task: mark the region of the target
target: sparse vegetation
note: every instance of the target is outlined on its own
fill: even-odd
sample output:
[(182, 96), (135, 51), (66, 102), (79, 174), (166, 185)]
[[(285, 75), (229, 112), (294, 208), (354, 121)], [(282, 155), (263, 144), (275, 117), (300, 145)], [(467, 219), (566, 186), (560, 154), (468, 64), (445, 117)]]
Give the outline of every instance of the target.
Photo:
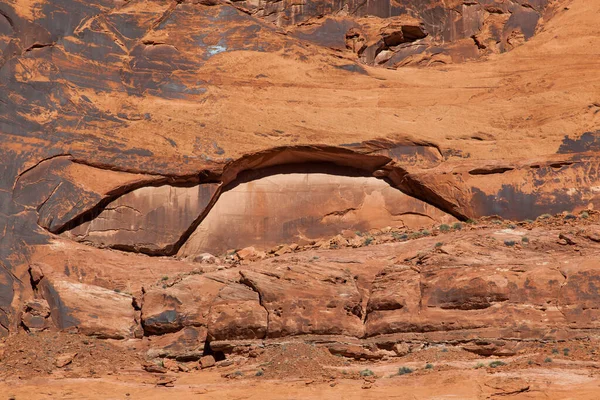
[(255, 376), (259, 377), (264, 375), (264, 371), (260, 369), (255, 373)]
[(494, 368), (495, 368), (506, 365), (503, 361), (497, 360), (489, 363), (489, 367)]
[(449, 232), (450, 230), (450, 226), (446, 224), (441, 224), (439, 227), (440, 232)]
[(529, 224), (534, 223), (534, 221), (530, 219), (526, 219), (528, 220), (523, 221)]
[(515, 246), (516, 244), (517, 243), (513, 240), (505, 240), (504, 243), (506, 246), (511, 247)]
[(458, 222), (457, 222), (453, 224), (452, 227), (455, 230), (461, 230), (463, 227), (462, 223)]
[(524, 237), (523, 236), (521, 240), (522, 242), (523, 243), (529, 243), (529, 238), (525, 236)]
[(403, 375), (412, 373), (414, 370), (408, 367), (403, 367), (405, 366), (401, 367), (400, 367), (398, 371), (398, 375)]
[(366, 246), (368, 246), (373, 242), (374, 238), (372, 237), (369, 237), (365, 238), (365, 239), (363, 243)]
[(508, 224), (507, 227), (509, 229), (513, 229), (513, 230), (517, 228), (517, 226), (511, 223), (512, 224)]
[(373, 376), (375, 375), (374, 372), (369, 369), (365, 369), (359, 372), (360, 376), (364, 377)]
[(563, 355), (565, 356), (569, 356), (570, 350), (569, 348), (564, 348), (563, 351)]
[(475, 224), (478, 222), (472, 219), (467, 219), (466, 223), (469, 224)]
[(407, 237), (412, 240), (413, 239), (417, 239), (421, 237), (421, 236), (420, 232), (414, 232), (412, 233)]
[(423, 236), (430, 236), (431, 233), (427, 230), (423, 230), (419, 233)]
[(568, 213), (564, 216), (564, 220), (574, 220), (578, 218), (574, 215), (570, 213)]
[(480, 362), (478, 363), (473, 367), (476, 369), (484, 368), (485, 366), (485, 364)]
[(548, 214), (544, 214), (540, 215), (537, 219), (539, 220), (543, 220), (548, 219), (552, 217), (552, 215)]
[(434, 368), (433, 364), (429, 363), (428, 362), (425, 366), (425, 369), (432, 369)]
[(584, 211), (580, 213), (580, 218), (587, 219), (589, 218), (589, 213), (586, 211)]
[(437, 242), (435, 245), (436, 248), (439, 248), (443, 246), (443, 242)]
[(555, 349), (552, 349), (552, 354), (559, 354), (559, 350), (557, 348), (553, 348)]
[(160, 279), (163, 281), (166, 281), (170, 278), (168, 276), (164, 276)]
[(552, 361), (552, 358), (548, 357), (543, 361), (546, 363), (552, 363), (553, 359)]

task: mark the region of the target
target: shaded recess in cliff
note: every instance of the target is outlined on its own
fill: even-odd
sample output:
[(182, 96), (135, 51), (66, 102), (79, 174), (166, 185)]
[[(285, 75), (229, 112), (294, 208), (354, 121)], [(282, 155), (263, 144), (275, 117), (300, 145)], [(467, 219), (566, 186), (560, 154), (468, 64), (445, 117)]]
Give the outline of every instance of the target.
[[(134, 251), (154, 255), (175, 254), (204, 219), (224, 191), (234, 190), (240, 185), (262, 177), (296, 172), (306, 174), (316, 173), (350, 177), (368, 179), (377, 182), (376, 176), (387, 181), (380, 189), (390, 186), (397, 188), (392, 190), (406, 208), (388, 201), (384, 208), (393, 209), (389, 215), (411, 214), (435, 221), (446, 214), (436, 208), (436, 204), (444, 204), (443, 197), (432, 191), (432, 199), (419, 200), (401, 192), (405, 188), (410, 189), (408, 173), (397, 164), (425, 163), (433, 165), (440, 161), (439, 149), (431, 151), (427, 145), (373, 141), (360, 144), (356, 151), (337, 147), (323, 146), (299, 146), (272, 149), (246, 156), (225, 166), (218, 182), (209, 182), (192, 185), (183, 181), (179, 185), (175, 179), (168, 185), (157, 185), (156, 181), (145, 187), (140, 187), (140, 180), (116, 191), (120, 196), (108, 196), (99, 201), (91, 201), (92, 207), (63, 225), (59, 233), (68, 231), (67, 235), (74, 239), (123, 250)], [(312, 222), (326, 225), (332, 221), (322, 221), (327, 213)], [(347, 226), (359, 229), (362, 225), (356, 221)], [(385, 178), (394, 171), (394, 179)], [(451, 210), (459, 218), (465, 218), (461, 214)], [(344, 208), (356, 208), (359, 203)], [(342, 212), (334, 207), (332, 213)], [(303, 216), (297, 215), (297, 219), (301, 220)]]

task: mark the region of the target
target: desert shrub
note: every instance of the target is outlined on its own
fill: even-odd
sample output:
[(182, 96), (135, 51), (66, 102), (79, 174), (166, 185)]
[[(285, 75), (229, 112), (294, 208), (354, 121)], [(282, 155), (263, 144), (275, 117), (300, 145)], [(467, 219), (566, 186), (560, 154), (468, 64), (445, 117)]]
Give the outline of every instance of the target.
[(552, 358), (548, 357), (543, 361), (546, 363), (552, 363), (553, 359), (552, 361)]
[(569, 356), (570, 349), (568, 348), (564, 348), (563, 351), (564, 356)]
[(485, 364), (480, 362), (478, 363), (473, 367), (476, 369), (484, 368), (485, 366)]
[(475, 224), (478, 222), (472, 219), (467, 219), (466, 223), (469, 224)]
[(419, 233), (423, 236), (430, 236), (431, 233), (427, 230), (423, 230)]
[(443, 242), (437, 242), (435, 245), (436, 248), (439, 248), (443, 246)]
[(489, 366), (492, 368), (497, 368), (497, 367), (506, 365), (507, 364), (502, 361), (498, 360), (497, 361), (493, 361), (489, 363)]
[(255, 376), (259, 377), (264, 375), (264, 371), (259, 369), (255, 374)]
[(372, 237), (368, 237), (366, 238), (365, 238), (364, 242), (363, 242), (365, 246), (368, 246), (373, 242), (374, 238)]
[(504, 243), (506, 246), (511, 247), (515, 246), (516, 244), (517, 243), (513, 240), (505, 240)]
[(550, 214), (544, 214), (540, 215), (537, 219), (539, 220), (543, 220), (548, 219), (552, 217)]
[(428, 363), (425, 365), (425, 369), (432, 369), (434, 368), (433, 364)]
[(588, 219), (589, 217), (589, 213), (585, 211), (581, 213), (580, 216), (580, 217), (584, 219)]
[(574, 215), (570, 213), (569, 213), (564, 216), (564, 220), (574, 220), (578, 218)]
[(448, 232), (450, 230), (450, 226), (446, 224), (442, 224), (439, 226), (439, 230), (442, 232)]
[(360, 371), (359, 375), (365, 377), (369, 376), (373, 376), (375, 375), (374, 372), (369, 369), (367, 369)]
[(529, 238), (525, 236), (526, 237), (522, 237), (521, 241), (523, 242), (521, 243), (529, 243)]
[(400, 367), (398, 371), (398, 375), (403, 375), (412, 373), (414, 370), (408, 367)]
[(164, 276), (160, 279), (163, 281), (165, 281), (169, 279), (169, 277), (168, 276)]
[(560, 351), (556, 348), (555, 348), (553, 349), (552, 350), (552, 354), (558, 354), (559, 352)]
[(462, 224), (463, 223), (458, 222), (454, 223), (452, 227), (453, 227), (453, 229), (457, 230), (461, 230), (463, 226)]

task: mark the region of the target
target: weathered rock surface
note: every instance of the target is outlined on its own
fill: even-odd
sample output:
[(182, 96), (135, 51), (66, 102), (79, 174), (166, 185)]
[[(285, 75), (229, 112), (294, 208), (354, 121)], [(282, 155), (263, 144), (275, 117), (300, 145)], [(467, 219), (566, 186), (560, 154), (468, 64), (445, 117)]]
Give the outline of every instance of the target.
[(171, 286), (164, 285), (147, 290), (144, 295), (142, 309), (142, 323), (146, 334), (161, 334), (178, 331), (187, 326), (206, 327), (211, 303), (224, 285), (219, 282), (197, 275), (185, 276), (181, 281)]
[[(450, 240), (428, 237), (404, 242), (389, 233), (376, 247), (337, 235), (343, 230), (368, 230), (392, 225), (423, 226), (495, 214), (521, 220), (564, 211), (577, 212), (597, 208), (598, 122), (598, 3), (581, 0), (549, 4), (545, 1), (411, 2), (353, 4), (268, 2), (259, 5), (182, 1), (112, 2), (110, 1), (3, 2), (0, 12), (0, 337), (19, 330), (73, 330), (87, 335), (120, 339), (152, 336), (160, 357), (195, 359), (209, 352), (210, 342), (284, 340), (288, 335), (342, 336), (357, 340), (339, 352), (380, 356), (406, 338), (424, 342), (462, 341), (478, 352), (498, 353), (496, 340), (551, 340), (584, 336), (597, 329), (597, 236), (592, 225), (582, 232), (550, 226), (529, 232), (529, 246), (511, 227), (508, 234), (489, 225), (476, 233), (454, 232)], [(336, 184), (340, 192), (316, 194), (311, 183), (290, 200), (289, 192), (303, 185), (274, 174), (263, 188), (259, 170), (325, 163), (346, 171), (335, 178), (319, 177), (316, 183)], [(260, 244), (279, 244), (272, 258), (261, 260), (231, 258), (210, 264), (136, 254), (181, 255), (192, 261), (213, 246), (227, 251)], [(327, 235), (334, 236), (310, 250), (297, 254), (300, 239), (309, 242)], [(432, 66), (392, 71), (363, 64), (386, 66)], [(69, 240), (69, 236), (102, 247), (114, 247), (102, 250)], [(245, 223), (236, 223), (231, 210), (241, 210)], [(478, 63), (456, 63), (485, 55)], [(251, 229), (262, 218), (260, 236)]]
[(139, 314), (132, 305), (133, 300), (131, 295), (114, 291), (97, 286), (78, 283), (74, 283), (45, 276), (38, 285), (39, 292), (49, 305), (52, 318), (55, 327), (62, 330), (72, 329), (81, 334), (103, 338), (124, 339), (142, 335)]
[(78, 241), (93, 243), (99, 245), (123, 249), (145, 250), (147, 252), (169, 252), (193, 225), (207, 207), (218, 188), (218, 184), (201, 184), (190, 188), (165, 185), (157, 187), (146, 187), (135, 190), (120, 197), (106, 206), (101, 213), (89, 222), (85, 222), (68, 232), (68, 236)]
[[(267, 176), (276, 170), (266, 171), (251, 181), (239, 183), (225, 191), (205, 218), (179, 251), (178, 256), (187, 257), (206, 252), (221, 254), (230, 249), (239, 249), (252, 246), (260, 250), (269, 249), (281, 243), (296, 243), (300, 241), (314, 241), (333, 236), (345, 229), (363, 232), (375, 228), (394, 226), (416, 228), (429, 228), (435, 224), (455, 222), (455, 218), (424, 202), (407, 195), (392, 187), (384, 180), (360, 175), (352, 176), (355, 171), (327, 166), (331, 173), (283, 173)], [(349, 176), (342, 176), (343, 171)]]

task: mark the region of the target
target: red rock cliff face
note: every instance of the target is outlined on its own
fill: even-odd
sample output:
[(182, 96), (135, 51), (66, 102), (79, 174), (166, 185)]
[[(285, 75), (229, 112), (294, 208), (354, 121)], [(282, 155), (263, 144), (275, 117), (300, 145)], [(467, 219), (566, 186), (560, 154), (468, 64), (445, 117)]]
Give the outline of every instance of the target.
[[(292, 335), (340, 335), (363, 341), (381, 335), (418, 334), (424, 340), (453, 331), (472, 336), (509, 337), (513, 332), (539, 338), (550, 324), (567, 337), (596, 326), (593, 308), (579, 306), (581, 291), (592, 304), (598, 293), (585, 283), (597, 279), (593, 262), (560, 269), (513, 269), (517, 255), (503, 257), (493, 251), (462, 268), (459, 247), (453, 255), (411, 265), (412, 255), (379, 249), (375, 259), (352, 257), (340, 263), (366, 266), (358, 272), (335, 267), (340, 257), (315, 266), (315, 260), (291, 260), (289, 269), (266, 260), (247, 267), (197, 269), (202, 250), (222, 251), (254, 244), (256, 222), (231, 224), (230, 215), (269, 217), (281, 211), (286, 217), (264, 222), (269, 245), (304, 240), (319, 242), (342, 228), (351, 231), (402, 225), (417, 228), (490, 215), (521, 220), (564, 211), (577, 212), (598, 207), (598, 157), (599, 79), (597, 5), (581, 0), (552, 2), (536, 1), (309, 3), (301, 7), (288, 2), (232, 3), (184, 1), (60, 1), (8, 1), (0, 5), (0, 266), (0, 335), (17, 331), (22, 323), (29, 329), (74, 329), (86, 334), (115, 338), (163, 334), (167, 343), (186, 343), (168, 356), (196, 357), (209, 341), (227, 351), (227, 340), (259, 340)], [(314, 189), (291, 180), (294, 174), (326, 182), (333, 195), (288, 196), (291, 189), (315, 195)], [(266, 197), (255, 203), (238, 194), (242, 187), (259, 185), (268, 175), (271, 185), (250, 193)], [(353, 237), (339, 237), (318, 247), (352, 246)], [(525, 294), (523, 281), (534, 282), (539, 292)], [(275, 232), (279, 222), (296, 224), (292, 230)], [(216, 240), (228, 236), (241, 236), (241, 241)]]

